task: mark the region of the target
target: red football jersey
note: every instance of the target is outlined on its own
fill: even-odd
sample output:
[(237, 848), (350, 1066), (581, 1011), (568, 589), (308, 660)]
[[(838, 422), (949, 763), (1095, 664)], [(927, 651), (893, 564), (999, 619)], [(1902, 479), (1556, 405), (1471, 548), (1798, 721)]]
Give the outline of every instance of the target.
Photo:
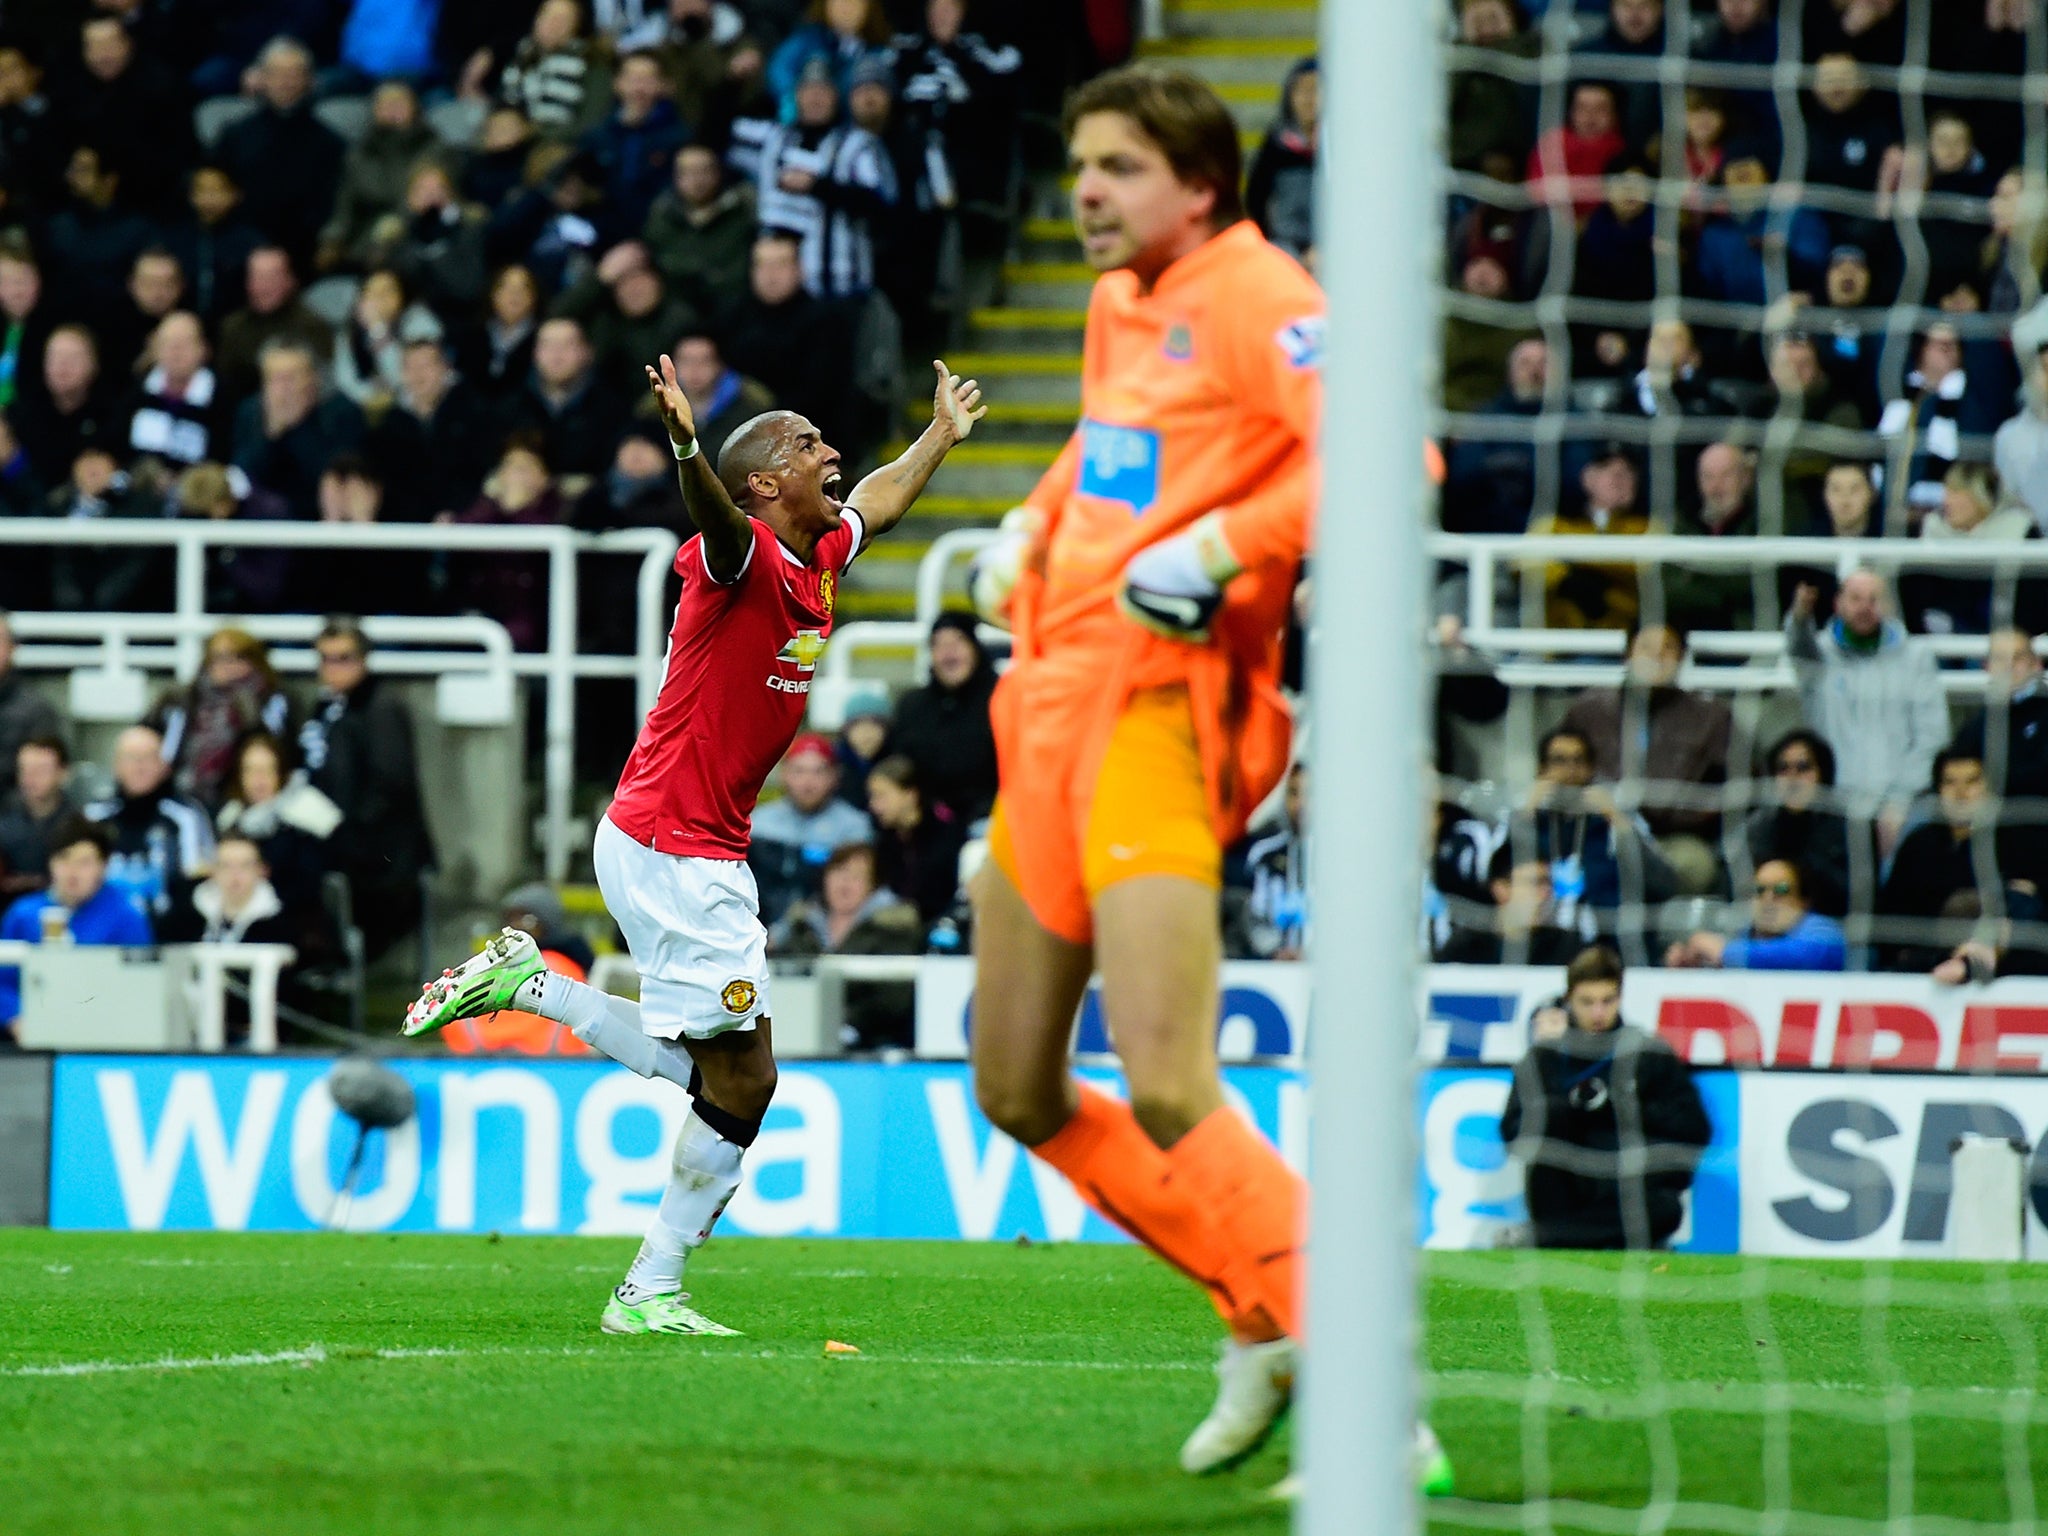
[(608, 817), (626, 835), (665, 854), (744, 860), (750, 841), (750, 816), (764, 781), (785, 752), (802, 724), (815, 665), (831, 630), (837, 581), (859, 548), (866, 529), (857, 511), (848, 507), (841, 526), (820, 541), (809, 564), (801, 563), (763, 522), (749, 519), (755, 542), (738, 579), (726, 586), (711, 579), (699, 534), (680, 548), (675, 567), (683, 586), (670, 637), (663, 685), (624, 770)]

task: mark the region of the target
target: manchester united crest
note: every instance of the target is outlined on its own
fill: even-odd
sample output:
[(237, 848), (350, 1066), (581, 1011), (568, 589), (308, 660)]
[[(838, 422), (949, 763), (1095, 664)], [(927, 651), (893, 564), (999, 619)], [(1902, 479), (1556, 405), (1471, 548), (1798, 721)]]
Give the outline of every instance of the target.
[(744, 1016), (754, 1008), (757, 997), (757, 988), (753, 982), (745, 979), (734, 979), (726, 984), (720, 994), (720, 1001), (726, 1011), (736, 1016)]
[(826, 617), (830, 618), (834, 609), (836, 583), (834, 574), (828, 570), (820, 576), (820, 595), (823, 612)]

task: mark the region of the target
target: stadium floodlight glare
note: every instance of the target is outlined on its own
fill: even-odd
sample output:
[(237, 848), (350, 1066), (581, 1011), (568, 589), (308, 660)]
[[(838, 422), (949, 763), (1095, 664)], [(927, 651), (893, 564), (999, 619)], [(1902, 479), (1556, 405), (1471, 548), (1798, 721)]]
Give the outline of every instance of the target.
[(1308, 1346), (1299, 1450), (1307, 1480), (1295, 1527), (1304, 1536), (1350, 1536), (1363, 1528), (1388, 1536), (1415, 1529), (1411, 1448), (1415, 1371), (1412, 1143), (1417, 909), (1424, 740), (1422, 707), (1423, 451), (1436, 345), (1433, 180), (1440, 91), (1432, 6), (1331, 4), (1322, 7), (1325, 98), (1317, 228), (1329, 309), (1323, 459), (1328, 494), (1319, 513), (1314, 573), (1318, 622), (1311, 652), (1313, 783), (1334, 787), (1370, 775), (1364, 792), (1320, 794), (1313, 828), (1314, 989), (1310, 1041), (1313, 1105)]

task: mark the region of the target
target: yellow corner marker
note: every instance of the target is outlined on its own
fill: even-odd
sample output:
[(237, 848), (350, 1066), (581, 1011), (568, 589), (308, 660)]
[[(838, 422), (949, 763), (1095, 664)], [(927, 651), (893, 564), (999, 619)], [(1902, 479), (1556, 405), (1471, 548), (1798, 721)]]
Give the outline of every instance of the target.
[(845, 1357), (856, 1356), (861, 1353), (860, 1349), (856, 1346), (828, 1338), (824, 1346), (824, 1354), (828, 1357)]

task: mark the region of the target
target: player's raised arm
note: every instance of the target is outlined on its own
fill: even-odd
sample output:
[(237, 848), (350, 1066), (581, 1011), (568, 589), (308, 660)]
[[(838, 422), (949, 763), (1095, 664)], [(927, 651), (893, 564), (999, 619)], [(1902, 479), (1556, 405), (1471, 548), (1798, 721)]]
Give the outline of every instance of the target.
[(937, 377), (933, 421), (901, 457), (868, 475), (856, 486), (847, 502), (860, 513), (868, 542), (892, 529), (915, 501), (946, 454), (971, 434), (974, 424), (987, 414), (978, 383), (952, 374), (943, 361), (934, 360)]
[(698, 443), (693, 415), (669, 354), (661, 355), (659, 371), (648, 365), (646, 375), (679, 463), (679, 482), (688, 512), (703, 537), (706, 566), (714, 581), (730, 584), (741, 574), (754, 538), (748, 517), (734, 504)]

